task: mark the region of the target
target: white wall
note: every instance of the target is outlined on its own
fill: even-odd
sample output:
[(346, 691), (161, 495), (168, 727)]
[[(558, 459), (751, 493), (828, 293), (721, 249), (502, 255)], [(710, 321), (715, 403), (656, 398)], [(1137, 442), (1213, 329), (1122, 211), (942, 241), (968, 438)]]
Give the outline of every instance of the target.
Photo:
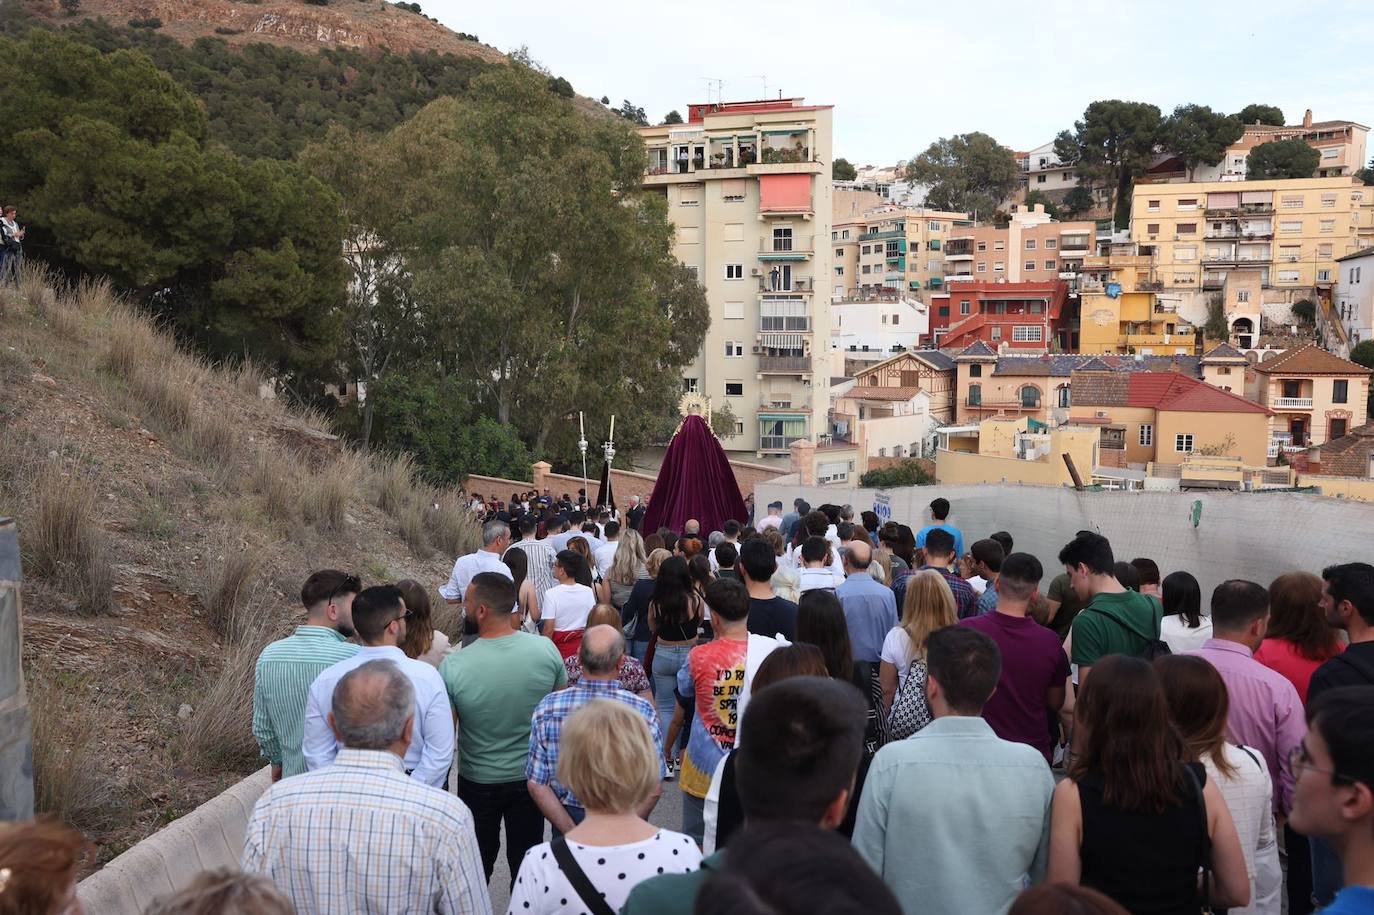
[[(895, 345), (910, 349), (917, 349), (920, 336), (928, 332), (929, 322), (928, 308), (913, 300), (902, 299), (898, 301), (831, 302), (831, 339), (832, 351), (843, 354), (853, 347), (859, 352), (867, 345), (870, 352), (880, 352), (890, 356)], [(898, 320), (896, 326), (891, 323), (895, 314)], [(842, 362), (835, 367), (842, 368)]]
[[(863, 420), (864, 435), (868, 457), (884, 456), (889, 457), (895, 456), (895, 448), (900, 446), (903, 457), (920, 456), (922, 444), (929, 442), (932, 438), (935, 425), (928, 411), (928, 399), (915, 405), (916, 411), (913, 415), (906, 415)], [(914, 454), (911, 448), (914, 443), (916, 447)]]
[[(1015, 550), (1035, 554), (1046, 568), (1046, 580), (1063, 570), (1056, 563), (1057, 552), (1082, 528), (1096, 531), (1111, 539), (1118, 560), (1143, 556), (1155, 560), (1164, 574), (1181, 569), (1197, 576), (1206, 598), (1214, 587), (1226, 578), (1245, 578), (1267, 585), (1283, 571), (1304, 570), (1319, 574), (1324, 565), (1369, 559), (1367, 545), (1374, 537), (1374, 512), (1364, 503), (1296, 493), (1077, 492), (1069, 488), (993, 484), (989, 485), (937, 485), (889, 490), (893, 519), (918, 529), (927, 522), (929, 502), (938, 495), (952, 501), (951, 522), (962, 529), (966, 544), (1001, 529), (1013, 534)], [(800, 495), (812, 503), (849, 503), (858, 511), (871, 509), (875, 490), (844, 487), (797, 487), (768, 482), (755, 487), (758, 505), (778, 498), (787, 504)], [(1201, 523), (1194, 529), (1188, 518), (1194, 501), (1202, 502)]]
[(1339, 271), (1333, 299), (1337, 316), (1345, 315), (1342, 319), (1352, 347), (1358, 342), (1374, 338), (1374, 255), (1370, 255), (1335, 264)]

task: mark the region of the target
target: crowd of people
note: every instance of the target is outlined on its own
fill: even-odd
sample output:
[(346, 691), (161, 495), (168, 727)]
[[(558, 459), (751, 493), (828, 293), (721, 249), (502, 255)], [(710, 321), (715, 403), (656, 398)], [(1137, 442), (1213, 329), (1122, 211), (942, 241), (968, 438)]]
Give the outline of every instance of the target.
[[(483, 520), (481, 549), (459, 558), (436, 594), (463, 609), (461, 632), (436, 632), (428, 588), (416, 581), (370, 585), (335, 569), (312, 573), (300, 591), (305, 623), (263, 651), (256, 668), (252, 727), (274, 779), (250, 816), (240, 872), (208, 872), (154, 912), (490, 912), (489, 886), (504, 839), (512, 913), (1020, 913), (1374, 913), (1374, 566), (1357, 562), (1283, 574), (1268, 584), (1227, 579), (1205, 599), (1196, 577), (1142, 557), (1120, 561), (1105, 536), (1086, 530), (1067, 537), (1052, 574), (1004, 530), (966, 542), (946, 499), (931, 502), (929, 523), (917, 529), (838, 505), (770, 504), (759, 520), (643, 532), (643, 502), (624, 512), (523, 492), (504, 504), (473, 498)], [(68, 911), (82, 837), (42, 819), (0, 829), (0, 911)], [(682, 821), (664, 829), (648, 819), (665, 791), (681, 794)]]

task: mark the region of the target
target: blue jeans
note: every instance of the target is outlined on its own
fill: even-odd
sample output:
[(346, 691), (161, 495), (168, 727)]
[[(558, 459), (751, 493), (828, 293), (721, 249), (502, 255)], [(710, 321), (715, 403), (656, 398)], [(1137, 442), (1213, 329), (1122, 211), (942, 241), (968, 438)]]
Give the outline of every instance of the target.
[(652, 665), (652, 674), (654, 685), (654, 697), (658, 710), (661, 728), (665, 739), (677, 705), (674, 693), (678, 672), (686, 663), (692, 645), (667, 645), (660, 643), (656, 647)]
[(700, 847), (704, 838), (704, 800), (684, 791), (682, 793), (683, 809), (683, 817), (682, 832), (692, 838)]
[[(648, 640), (632, 639), (627, 641), (627, 650), (631, 656), (642, 663), (646, 654), (648, 645)], [(662, 725), (666, 728), (666, 722)]]

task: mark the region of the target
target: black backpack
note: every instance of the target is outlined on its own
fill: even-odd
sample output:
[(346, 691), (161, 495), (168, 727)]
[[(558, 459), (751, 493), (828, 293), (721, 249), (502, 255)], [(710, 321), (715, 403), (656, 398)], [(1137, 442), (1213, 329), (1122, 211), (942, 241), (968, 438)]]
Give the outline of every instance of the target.
[[(1148, 661), (1152, 661), (1160, 657), (1171, 655), (1172, 651), (1166, 642), (1157, 637), (1152, 639), (1147, 639), (1145, 645), (1141, 651), (1137, 652), (1134, 656)], [(1090, 606), (1084, 608), (1081, 613), (1092, 611), (1099, 616), (1109, 619), (1138, 638), (1140, 634), (1129, 628), (1126, 624), (1116, 617)]]

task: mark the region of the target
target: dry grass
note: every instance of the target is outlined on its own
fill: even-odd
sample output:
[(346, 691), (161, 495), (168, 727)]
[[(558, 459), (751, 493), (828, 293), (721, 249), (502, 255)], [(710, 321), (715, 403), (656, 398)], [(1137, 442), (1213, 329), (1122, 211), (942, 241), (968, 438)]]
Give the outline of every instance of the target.
[(259, 748), (251, 732), (254, 677), (257, 658), (263, 648), (277, 633), (264, 626), (257, 631), (256, 637), (233, 647), (225, 654), (223, 667), (207, 686), (184, 732), (184, 749), (193, 763), (207, 770), (226, 769), (234, 771), (249, 771), (261, 762)]
[(290, 523), (295, 519), (297, 508), (297, 491), (296, 476), (293, 466), (287, 458), (275, 449), (266, 448), (258, 452), (252, 466), (250, 482), (251, 488), (262, 497), (265, 515), (275, 521)]
[(106, 278), (95, 278), (85, 277), (68, 288), (65, 297), (72, 307), (83, 314), (94, 317), (105, 315), (118, 307), (119, 299), (110, 281)]
[(238, 439), (237, 424), (227, 412), (201, 409), (192, 414), (189, 432), (191, 454), (211, 469), (225, 470), (234, 464), (240, 451)]
[(83, 341), (86, 335), (87, 320), (84, 314), (77, 310), (75, 306), (63, 299), (59, 298), (45, 309), (45, 318), (50, 328), (62, 339), (71, 342)]
[(45, 262), (25, 259), (19, 275), (19, 294), (28, 304), (30, 312), (42, 318), (55, 304), (57, 297), (55, 291), (59, 284), (57, 275)]
[(444, 556), (455, 557), (476, 551), (481, 547), (481, 529), (472, 512), (454, 490), (442, 490), (434, 497), (439, 506), (426, 512), (426, 520), (432, 543)]
[(406, 453), (395, 455), (375, 455), (372, 460), (376, 490), (374, 497), (376, 503), (383, 511), (396, 516), (415, 500), (416, 465), (410, 455)]
[(112, 612), (115, 608), (113, 589), (115, 577), (109, 557), (106, 535), (96, 515), (98, 488), (93, 475), (75, 470), (64, 472), (61, 464), (55, 459), (43, 465), (34, 476), (32, 486), (32, 507), (29, 524), (22, 529), (26, 568), (35, 575), (54, 583), (73, 599), (77, 612), (92, 616)]
[(105, 755), (98, 738), (101, 728), (101, 712), (93, 700), (91, 684), (70, 678), (63, 679), (35, 669), (29, 673), (28, 695), (33, 731), (33, 768), (36, 811), (56, 814), (63, 821), (79, 829), (90, 831), (111, 825), (121, 817), (123, 806), (103, 760)]
[(236, 388), (245, 395), (255, 399), (260, 399), (262, 395), (262, 390), (270, 381), (268, 370), (261, 364), (250, 359), (243, 359), (232, 371), (232, 379)]
[(215, 561), (208, 570), (202, 601), (210, 625), (219, 636), (230, 644), (241, 644), (246, 640), (250, 641), (255, 625), (262, 622), (250, 601), (252, 586), (262, 564), (261, 553), (252, 544), (226, 539), (222, 544)]
[(344, 526), (347, 507), (357, 493), (367, 469), (365, 460), (351, 450), (346, 449), (305, 480), (301, 501), (304, 514), (307, 520), (322, 531), (330, 532), (341, 530)]

